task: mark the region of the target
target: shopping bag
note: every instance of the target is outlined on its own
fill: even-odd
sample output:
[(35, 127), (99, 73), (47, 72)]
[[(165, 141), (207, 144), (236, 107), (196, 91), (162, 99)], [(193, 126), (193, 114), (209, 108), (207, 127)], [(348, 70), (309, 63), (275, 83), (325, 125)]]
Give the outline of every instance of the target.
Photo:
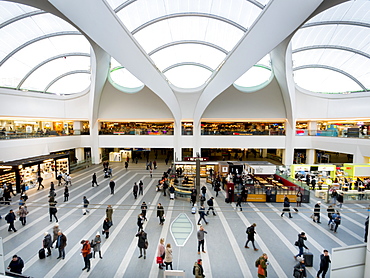
[(156, 263), (158, 264), (162, 264), (163, 262), (163, 261), (162, 257), (156, 257)]

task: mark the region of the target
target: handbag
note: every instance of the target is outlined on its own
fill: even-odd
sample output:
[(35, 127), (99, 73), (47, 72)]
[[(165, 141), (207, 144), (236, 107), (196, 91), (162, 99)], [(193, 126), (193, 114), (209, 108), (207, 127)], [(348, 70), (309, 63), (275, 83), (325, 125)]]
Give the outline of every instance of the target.
[(144, 249), (147, 249), (148, 247), (148, 242), (149, 241), (145, 240), (144, 247)]
[(92, 253), (88, 253), (90, 254), (87, 254), (86, 258), (87, 256), (87, 259), (91, 259), (92, 257)]
[(159, 256), (157, 257), (156, 258), (156, 263), (158, 264), (162, 264), (163, 262), (163, 258)]

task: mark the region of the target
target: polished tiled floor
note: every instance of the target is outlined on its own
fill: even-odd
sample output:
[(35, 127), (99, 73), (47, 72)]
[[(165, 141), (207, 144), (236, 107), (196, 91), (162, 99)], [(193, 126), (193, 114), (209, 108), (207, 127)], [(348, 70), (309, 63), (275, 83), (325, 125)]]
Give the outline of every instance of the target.
[[(102, 165), (97, 165), (72, 174), (73, 179), (68, 202), (63, 203), (63, 187), (57, 188), (58, 213), (60, 227), (68, 239), (65, 260), (57, 260), (58, 252), (54, 249), (52, 256), (43, 260), (39, 259), (37, 254), (42, 245), (44, 231), (50, 231), (55, 223), (49, 223), (47, 196), (49, 184), (45, 181), (46, 189), (38, 191), (34, 189), (30, 190), (28, 203), (29, 213), (26, 226), (22, 227), (18, 220), (16, 224), (17, 233), (8, 232), (4, 219), (0, 220), (0, 235), (3, 239), (6, 266), (14, 253), (20, 256), (25, 260), (24, 274), (37, 278), (46, 277), (163, 277), (163, 271), (158, 269), (155, 260), (158, 241), (163, 236), (173, 247), (173, 268), (185, 270), (187, 277), (192, 277), (192, 267), (197, 258), (202, 257), (206, 278), (215, 277), (256, 277), (255, 259), (264, 252), (269, 254), (268, 277), (291, 277), (295, 261), (292, 256), (297, 253), (294, 243), (299, 232), (305, 231), (308, 237), (307, 245), (314, 256), (314, 267), (309, 268), (308, 277), (314, 277), (319, 265), (318, 257), (321, 251), (325, 249), (363, 243), (364, 223), (367, 213), (364, 205), (345, 205), (342, 212), (343, 219), (337, 234), (333, 234), (327, 226), (326, 205), (322, 208), (322, 225), (313, 223), (310, 217), (315, 199), (311, 198), (311, 204), (303, 205), (299, 212), (293, 214), (293, 219), (280, 218), (282, 204), (251, 203), (243, 204), (243, 212), (235, 211), (235, 205), (225, 204), (223, 194), (216, 198), (215, 204), (217, 216), (208, 216), (209, 224), (204, 227), (208, 233), (205, 240), (207, 253), (197, 254), (196, 223), (199, 216), (190, 214), (190, 204), (182, 200), (171, 200), (155, 190), (155, 185), (168, 166), (161, 163), (151, 179), (143, 164), (131, 164), (127, 172), (121, 163), (112, 164), (116, 187), (115, 194), (111, 196), (107, 178), (103, 179)], [(101, 232), (107, 204), (112, 204), (114, 210), (110, 239), (103, 239), (102, 245), (103, 259), (92, 259), (92, 270), (88, 273), (82, 271), (83, 260), (80, 254), (80, 239), (92, 239), (97, 231)], [(137, 238), (135, 236), (137, 229), (136, 220), (143, 199), (149, 206), (148, 219), (143, 229), (148, 233), (149, 245), (146, 260), (138, 258)], [(177, 247), (170, 231), (171, 222), (181, 213), (186, 213), (193, 225), (193, 230), (189, 239), (183, 247)], [(256, 240), (258, 251), (244, 248), (246, 237), (246, 227), (252, 223), (256, 223)], [(131, 192), (133, 183), (141, 179), (144, 183), (144, 195), (135, 200)], [(159, 201), (164, 205), (166, 216), (165, 225), (160, 226), (156, 217), (156, 206)], [(85, 194), (90, 201), (90, 214), (82, 216), (82, 199)], [(96, 171), (100, 187), (91, 187), (91, 176)], [(2, 205), (0, 212), (3, 217), (10, 208)], [(16, 210), (18, 198), (14, 196), (11, 207)], [(213, 191), (207, 190), (207, 198), (214, 195)]]

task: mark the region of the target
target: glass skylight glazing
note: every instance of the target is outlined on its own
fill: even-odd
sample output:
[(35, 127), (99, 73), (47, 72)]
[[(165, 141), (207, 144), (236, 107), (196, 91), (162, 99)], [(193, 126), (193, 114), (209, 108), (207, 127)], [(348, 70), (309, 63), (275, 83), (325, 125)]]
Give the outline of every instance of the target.
[[(54, 89), (55, 93), (62, 94), (71, 93), (71, 89), (66, 88), (65, 92), (60, 90), (61, 86), (64, 82), (64, 78), (71, 80), (74, 80), (78, 83), (67, 85), (75, 86), (73, 93), (77, 93), (88, 88), (89, 84), (82, 90), (78, 89), (83, 85), (87, 85), (85, 81), (78, 82), (78, 76), (84, 80), (86, 80), (86, 74), (90, 80), (90, 75), (88, 72), (90, 68), (90, 45), (84, 36), (70, 24), (55, 16), (40, 10), (24, 5), (8, 2), (0, 1), (0, 87), (5, 87), (17, 89), (37, 91), (43, 92), (48, 84), (60, 76), (67, 72), (82, 71), (86, 72), (77, 74), (72, 77), (68, 75), (57, 81), (59, 90)], [(47, 90), (49, 93), (53, 90)]]
[(294, 79), (297, 85), (305, 89), (316, 92), (329, 93), (344, 93), (370, 90), (370, 1), (362, 0), (346, 2), (321, 13), (302, 26), (293, 38), (292, 42), (293, 54)]
[[(227, 1), (221, 0), (148, 0), (126, 1), (109, 0), (108, 2), (115, 11), (122, 22), (148, 54), (156, 49), (173, 42), (190, 41), (197, 41), (215, 45), (227, 51), (231, 51), (244, 35), (247, 30), (254, 22), (261, 12), (263, 7), (268, 1), (262, 2), (242, 0), (231, 0)], [(206, 68), (216, 69), (225, 58), (227, 54), (213, 48), (208, 45), (193, 45), (189, 44), (181, 45), (176, 44), (154, 53), (151, 57), (158, 68), (162, 71), (174, 65), (185, 63), (203, 64)], [(191, 74), (192, 78), (196, 78), (195, 84), (204, 84), (209, 76), (208, 70), (200, 67), (187, 65), (173, 68), (165, 74), (169, 82), (177, 86), (180, 82), (186, 88), (194, 88), (185, 82), (173, 81), (181, 77), (175, 77), (176, 73), (181, 74), (183, 78), (189, 81), (190, 77), (182, 75), (189, 72), (188, 68), (197, 68), (196, 71), (205, 72), (197, 75)]]
[(110, 68), (109, 79), (113, 86), (122, 91), (128, 93), (135, 93), (141, 90), (144, 86), (145, 85), (125, 68), (120, 65), (115, 59), (111, 58), (111, 63)]

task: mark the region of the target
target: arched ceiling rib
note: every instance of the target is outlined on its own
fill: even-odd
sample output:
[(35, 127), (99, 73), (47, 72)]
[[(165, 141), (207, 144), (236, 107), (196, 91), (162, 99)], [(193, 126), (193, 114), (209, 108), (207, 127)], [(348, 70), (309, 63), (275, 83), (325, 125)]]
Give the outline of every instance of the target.
[(355, 82), (365, 91), (367, 91), (367, 88), (356, 78), (352, 75), (348, 73), (347, 72), (337, 68), (325, 65), (313, 64), (309, 65), (304, 65), (297, 67), (293, 68), (293, 71), (310, 68), (319, 68), (331, 70), (342, 74), (353, 80)]
[(368, 23), (356, 21), (333, 21), (327, 20), (329, 21), (322, 21), (312, 22), (304, 24), (301, 28), (305, 28), (317, 26), (330, 25), (347, 25), (358, 26), (363, 27), (370, 28), (370, 24)]
[(132, 31), (132, 35), (134, 35), (141, 30), (153, 24), (157, 23), (161, 21), (166, 20), (173, 18), (184, 17), (203, 17), (210, 18), (224, 22), (233, 26), (244, 32), (248, 31), (247, 30), (246, 28), (239, 24), (233, 21), (223, 17), (217, 15), (211, 14), (201, 13), (191, 12), (188, 12), (184, 13), (178, 13), (165, 15), (151, 20), (139, 26)]
[(81, 56), (90, 57), (90, 54), (88, 53), (81, 53), (75, 52), (77, 53), (64, 53), (50, 58), (40, 63), (30, 70), (22, 79), (19, 83), (16, 89), (18, 89), (19, 90), (22, 85), (30, 75), (34, 72), (39, 68), (51, 61), (62, 58), (73, 56)]
[(217, 45), (213, 44), (209, 42), (196, 40), (184, 40), (180, 41), (174, 41), (163, 45), (155, 49), (148, 53), (149, 57), (150, 56), (161, 50), (165, 49), (165, 48), (177, 45), (184, 44), (198, 44), (208, 46), (216, 49), (222, 52), (227, 55), (228, 53), (228, 51), (221, 47)]
[(70, 75), (82, 73), (86, 74), (90, 74), (90, 71), (86, 70), (77, 70), (73, 71), (67, 72), (57, 77), (48, 84), (43, 91), (44, 93), (55, 83), (59, 80), (65, 77)]
[(0, 24), (0, 29), (19, 20), (21, 20), (25, 18), (31, 17), (36, 15), (45, 14), (46, 12), (41, 10), (38, 10), (23, 14), (10, 19)]
[(172, 69), (180, 66), (184, 66), (188, 65), (201, 67), (208, 70), (212, 72), (213, 70), (213, 69), (206, 65), (200, 63), (192, 62), (181, 62), (183, 63), (178, 63), (170, 66), (166, 68), (162, 71), (164, 73)]
[(353, 48), (337, 45), (310, 45), (312, 46), (307, 46), (298, 48), (292, 51), (293, 54), (296, 53), (308, 50), (321, 49), (332, 49), (348, 51), (353, 53), (358, 54), (365, 57), (366, 58), (370, 59), (370, 54), (364, 52)]
[(21, 50), (27, 46), (31, 44), (39, 41), (44, 39), (58, 36), (69, 35), (81, 35), (81, 33), (77, 31), (62, 31), (64, 32), (59, 32), (47, 34), (39, 37), (37, 37), (21, 45), (8, 54), (4, 59), (0, 61), (0, 67), (10, 58), (16, 53)]
[[(117, 13), (123, 9), (124, 8), (133, 3), (137, 1), (138, 0), (128, 0), (121, 4), (117, 7), (114, 9), (115, 13)], [(265, 8), (264, 7), (264, 5), (259, 2), (255, 0), (244, 0), (248, 2), (249, 2), (254, 5), (261, 9)]]

